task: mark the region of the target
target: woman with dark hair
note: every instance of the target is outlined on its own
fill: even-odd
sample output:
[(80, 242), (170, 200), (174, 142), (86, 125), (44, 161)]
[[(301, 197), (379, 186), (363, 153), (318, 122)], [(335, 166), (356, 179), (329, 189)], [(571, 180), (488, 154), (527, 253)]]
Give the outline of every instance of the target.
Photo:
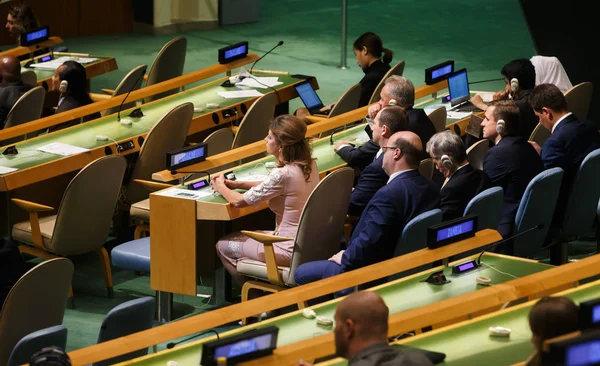
[[(270, 209), (275, 213), (276, 219), (275, 235), (295, 238), (298, 228), (301, 213), (309, 196), (319, 181), (319, 174), (312, 155), (312, 149), (305, 137), (307, 127), (303, 121), (291, 115), (280, 115), (271, 121), (268, 134), (265, 139), (267, 152), (276, 158), (276, 166), (263, 181), (248, 182), (227, 180), (222, 174), (213, 179), (211, 183), (214, 191), (219, 193), (235, 207), (245, 207), (267, 201)], [(246, 258), (265, 262), (264, 245), (240, 233), (231, 233), (220, 239), (217, 244), (217, 254), (227, 271), (242, 285), (248, 278), (239, 274), (236, 269), (237, 261)], [(273, 243), (277, 265), (289, 266), (294, 245), (293, 241)], [(243, 194), (234, 189), (247, 190)]]
[(38, 22), (31, 8), (22, 3), (10, 6), (5, 27), (9, 32), (12, 37), (16, 39), (19, 44), (20, 41), (20, 37), (22, 33), (30, 31), (39, 27)]
[[(93, 102), (87, 91), (87, 77), (85, 68), (79, 63), (75, 61), (67, 61), (58, 67), (52, 78), (52, 90), (59, 91), (60, 95), (56, 112), (59, 113), (83, 106), (87, 105)], [(49, 132), (54, 131), (75, 125), (79, 123), (79, 119), (75, 119), (49, 128)], [(96, 112), (83, 118), (83, 122), (102, 117), (100, 113)]]
[(372, 32), (367, 32), (363, 34), (354, 42), (353, 47), (357, 63), (366, 75), (360, 80), (361, 90), (361, 94), (359, 103), (359, 107), (367, 105), (379, 83), (385, 75), (390, 69), (390, 63), (393, 57), (393, 51), (383, 47), (381, 38)]

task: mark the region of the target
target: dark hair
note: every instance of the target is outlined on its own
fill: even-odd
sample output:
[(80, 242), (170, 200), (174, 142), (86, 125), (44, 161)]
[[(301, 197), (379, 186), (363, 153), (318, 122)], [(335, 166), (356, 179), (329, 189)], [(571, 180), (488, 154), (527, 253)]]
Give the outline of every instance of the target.
[(534, 336), (536, 336), (539, 343), (535, 345), (539, 348), (545, 340), (573, 332), (578, 330), (579, 320), (579, 307), (570, 299), (566, 297), (543, 297), (531, 308), (528, 317), (530, 328)]
[(92, 101), (86, 89), (87, 83), (87, 77), (85, 69), (81, 64), (75, 61), (65, 61), (59, 68), (58, 74), (60, 81), (66, 80), (68, 84), (67, 92), (66, 94), (74, 97), (80, 104), (85, 105), (92, 103)]
[(302, 170), (308, 183), (312, 170), (312, 148), (306, 139), (306, 124), (300, 118), (287, 114), (275, 117), (270, 123), (269, 129), (278, 143), (281, 144), (281, 158), (278, 162), (279, 167), (290, 163), (297, 164)]
[(535, 87), (536, 74), (534, 66), (529, 59), (517, 59), (512, 61), (511, 61), (502, 67), (501, 74), (510, 81), (511, 79), (516, 78), (519, 83), (519, 89), (524, 90), (529, 90)]
[(354, 49), (361, 50), (366, 47), (368, 53), (378, 58), (381, 58), (383, 63), (388, 64), (392, 61), (393, 56), (393, 52), (388, 49), (383, 47), (381, 38), (375, 34), (371, 32), (366, 32), (361, 35), (358, 39), (356, 39), (353, 45)]
[(541, 113), (543, 107), (545, 107), (558, 112), (568, 111), (568, 105), (565, 97), (558, 87), (553, 84), (540, 84), (535, 87), (529, 97), (529, 102), (533, 110), (539, 113)]
[(21, 32), (25, 32), (40, 27), (31, 7), (21, 3), (10, 6), (8, 13), (15, 19), (19, 22), (22, 28)]
[(379, 119), (380, 125), (384, 125), (390, 130), (390, 134), (393, 134), (399, 131), (406, 131), (408, 128), (408, 118), (404, 109), (398, 106), (389, 106), (379, 111)]
[(414, 146), (408, 141), (401, 137), (399, 137), (394, 142), (393, 146), (400, 149), (405, 158), (407, 164), (411, 167), (415, 168), (419, 166), (423, 153), (422, 151)]
[(502, 135), (515, 135), (518, 131), (520, 120), (520, 111), (517, 104), (514, 100), (496, 100), (488, 104), (491, 106), (494, 106), (493, 115), (496, 120), (497, 121), (501, 119), (505, 121), (505, 133)]

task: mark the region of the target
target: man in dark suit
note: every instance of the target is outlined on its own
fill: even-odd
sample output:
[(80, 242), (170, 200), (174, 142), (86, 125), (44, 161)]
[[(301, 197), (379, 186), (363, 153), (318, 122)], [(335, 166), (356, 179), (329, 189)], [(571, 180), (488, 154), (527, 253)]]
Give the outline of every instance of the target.
[[(394, 133), (388, 142), (388, 146), (382, 146), (383, 152), (383, 168), (389, 176), (388, 183), (377, 192), (370, 201), (361, 216), (352, 235), (347, 249), (339, 252), (327, 260), (304, 263), (297, 268), (294, 276), (296, 284), (301, 285), (380, 262), (392, 258), (395, 250), (396, 244), (406, 224), (415, 216), (439, 206), (439, 189), (430, 181), (421, 175), (417, 170), (423, 151), (421, 141), (417, 135), (408, 131)], [(343, 296), (348, 291), (341, 291)]]
[[(518, 126), (520, 119), (519, 108), (513, 100), (500, 100), (490, 104), (485, 113), (485, 118), (481, 124), (483, 128), (483, 137), (495, 143), (494, 147), (490, 148), (484, 160), (483, 171), (490, 178), (492, 186), (501, 186), (504, 191), (504, 201), (502, 217), (498, 227), (499, 233), (505, 238), (512, 235), (516, 213), (526, 187), (533, 178), (543, 170), (543, 165), (539, 156), (533, 147), (523, 138), (518, 135)], [(510, 246), (506, 249), (510, 252)]]
[[(387, 183), (388, 177), (382, 166), (383, 160), (382, 150), (380, 148), (375, 158), (360, 174), (351, 196), (348, 212), (350, 216), (360, 216), (374, 194)], [(391, 136), (395, 133), (401, 131), (406, 131), (408, 122), (406, 114), (401, 107), (391, 106), (380, 111), (375, 118), (372, 129), (373, 133), (373, 141), (379, 146), (386, 146)]]
[(4, 127), (5, 121), (10, 111), (19, 98), (26, 92), (30, 90), (32, 86), (23, 83), (21, 79), (21, 65), (15, 56), (5, 56), (0, 61), (0, 74), (2, 78), (0, 85), (0, 127)]
[[(380, 100), (375, 104), (369, 107), (367, 119), (373, 120), (379, 111), (390, 105), (396, 105), (401, 107), (405, 110), (408, 117), (408, 125), (407, 130), (413, 132), (419, 136), (424, 147), (430, 137), (436, 132), (435, 127), (423, 109), (413, 109), (415, 97), (415, 89), (413, 83), (405, 77), (394, 75), (387, 78), (380, 94)], [(334, 150), (352, 167), (361, 170), (372, 162), (378, 150), (375, 143), (371, 141), (358, 148), (352, 148), (348, 142), (341, 141), (335, 145)]]
[(562, 221), (572, 183), (582, 162), (589, 153), (600, 148), (600, 136), (597, 128), (593, 122), (578, 119), (575, 115), (569, 112), (566, 100), (563, 93), (554, 84), (539, 84), (532, 92), (530, 98), (531, 105), (539, 119), (541, 125), (552, 133), (541, 148), (536, 142), (530, 142), (541, 155), (541, 159), (546, 169), (557, 167), (563, 168), (564, 172), (559, 199), (557, 204), (553, 221), (557, 224)]
[(445, 131), (434, 134), (427, 144), (426, 150), (433, 160), (437, 170), (447, 179), (442, 187), (441, 192), (441, 201), (440, 208), (443, 213), (443, 220), (446, 221), (462, 217), (465, 209), (471, 199), (483, 190), (490, 187), (490, 182), (486, 174), (479, 170), (472, 167), (467, 160), (467, 156), (465, 147), (460, 137), (453, 132), (449, 131)]

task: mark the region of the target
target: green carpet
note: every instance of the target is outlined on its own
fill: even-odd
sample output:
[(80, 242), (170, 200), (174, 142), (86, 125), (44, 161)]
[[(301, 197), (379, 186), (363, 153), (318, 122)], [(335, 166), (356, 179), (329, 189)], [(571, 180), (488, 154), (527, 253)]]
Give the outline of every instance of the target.
[[(340, 34), (341, 14), (339, 1), (293, 0), (262, 0), (261, 5), (261, 21), (256, 23), (227, 26), (216, 30), (191, 32), (183, 34), (188, 40), (185, 73), (217, 63), (217, 48), (245, 40), (249, 41), (250, 51), (263, 54), (281, 40), (286, 43), (257, 64), (257, 69), (280, 70), (316, 76), (320, 86), (318, 93), (326, 104), (334, 101), (349, 87), (360, 80), (363, 74), (353, 58), (352, 43), (362, 32), (373, 31), (382, 37), (384, 46), (394, 51), (393, 64), (404, 59), (406, 63), (404, 74), (417, 86), (424, 84), (424, 69), (449, 59), (455, 60), (456, 69), (467, 67), (471, 81), (499, 78), (502, 65), (515, 58), (530, 58), (535, 51), (517, 0), (503, 1), (492, 0), (416, 1), (403, 0), (381, 1), (367, 0), (350, 2), (348, 13), (348, 37), (347, 70), (340, 69)], [(102, 320), (110, 309), (127, 300), (143, 296), (153, 296), (148, 276), (137, 276), (132, 272), (113, 268), (114, 299), (107, 298), (100, 266), (94, 254), (73, 258), (75, 269), (73, 284), (75, 295), (75, 308), (66, 310), (64, 322), (69, 332), (67, 350), (73, 350), (95, 344)], [(150, 65), (161, 47), (176, 35), (153, 36), (130, 33), (117, 35), (66, 39), (64, 44), (71, 51), (103, 56), (115, 56), (119, 70), (94, 78), (91, 85), (94, 92), (100, 92), (100, 88), (114, 88), (125, 74), (140, 63)], [(210, 310), (214, 307), (206, 304), (208, 299), (175, 295), (175, 316), (186, 316)], [(504, 83), (497, 81), (475, 85), (474, 90), (499, 90)], [(212, 278), (202, 278), (207, 287), (199, 287), (199, 293), (211, 294)], [(302, 105), (299, 99), (289, 103), (291, 112)], [(230, 329), (237, 325), (227, 325), (218, 330)]]

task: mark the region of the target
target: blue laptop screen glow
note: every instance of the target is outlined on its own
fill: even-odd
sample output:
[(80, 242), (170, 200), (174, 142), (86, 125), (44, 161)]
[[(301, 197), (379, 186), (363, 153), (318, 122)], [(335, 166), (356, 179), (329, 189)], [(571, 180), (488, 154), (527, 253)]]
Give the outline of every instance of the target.
[(464, 69), (455, 73), (448, 77), (448, 87), (452, 105), (455, 105), (469, 99), (470, 95), (467, 75), (467, 71)]
[(305, 82), (299, 84), (295, 87), (301, 99), (307, 108), (310, 109), (317, 107), (322, 107), (322, 102), (312, 87), (309, 82)]

